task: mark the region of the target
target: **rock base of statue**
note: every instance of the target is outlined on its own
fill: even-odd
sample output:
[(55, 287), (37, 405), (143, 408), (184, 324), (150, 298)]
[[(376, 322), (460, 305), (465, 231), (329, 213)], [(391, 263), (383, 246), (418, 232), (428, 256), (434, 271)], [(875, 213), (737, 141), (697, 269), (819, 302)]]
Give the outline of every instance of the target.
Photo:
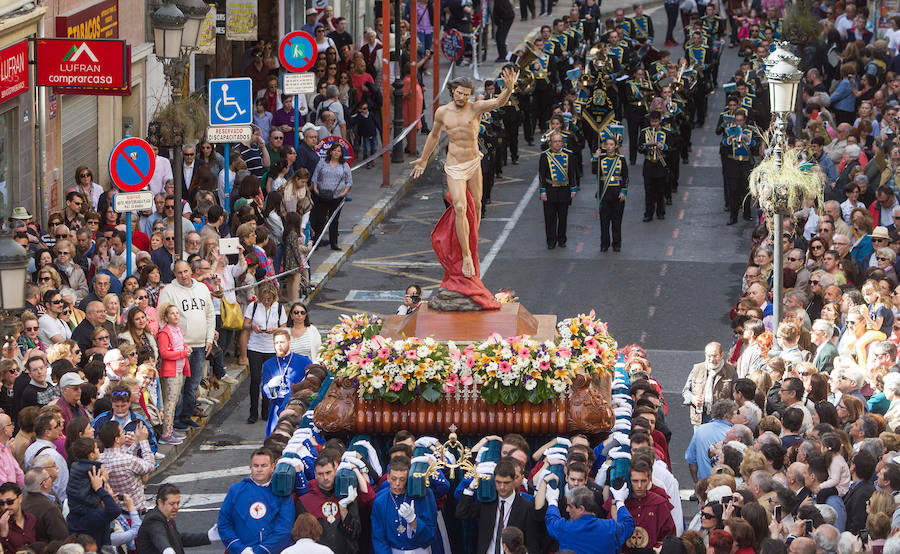
[[(500, 308), (500, 304), (481, 282), (478, 254), (478, 230), (474, 202), (468, 187), (466, 190), (469, 251), (472, 255), (475, 271), (472, 277), (465, 277), (462, 272), (462, 253), (456, 231), (456, 223), (455, 212), (452, 206), (446, 209), (436, 224), (431, 234), (432, 243), (436, 256), (444, 271), (441, 289), (459, 295), (441, 305), (452, 306), (451, 311), (461, 311), (460, 306), (466, 306), (465, 310), (496, 310)], [(459, 297), (467, 299), (471, 302), (465, 302)], [(449, 195), (445, 198), (450, 203)]]
[(533, 315), (520, 303), (501, 303), (498, 310), (460, 311), (446, 311), (434, 309), (431, 300), (422, 304), (416, 312), (408, 315), (397, 315), (387, 318), (381, 330), (381, 335), (393, 339), (408, 337), (431, 337), (435, 340), (465, 342), (484, 340), (493, 333), (498, 333), (504, 337), (527, 335), (538, 341), (549, 340), (555, 338), (557, 317), (553, 315)]

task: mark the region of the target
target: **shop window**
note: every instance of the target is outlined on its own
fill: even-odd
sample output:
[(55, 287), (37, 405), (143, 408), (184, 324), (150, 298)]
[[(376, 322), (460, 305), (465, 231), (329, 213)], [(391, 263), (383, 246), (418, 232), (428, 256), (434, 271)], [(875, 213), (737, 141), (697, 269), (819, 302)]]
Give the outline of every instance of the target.
[(11, 212), (11, 207), (16, 199), (9, 196), (16, 193), (15, 188), (18, 171), (17, 162), (18, 164), (17, 147), (18, 143), (15, 139), (16, 135), (18, 109), (13, 109), (0, 114), (0, 212), (4, 220)]

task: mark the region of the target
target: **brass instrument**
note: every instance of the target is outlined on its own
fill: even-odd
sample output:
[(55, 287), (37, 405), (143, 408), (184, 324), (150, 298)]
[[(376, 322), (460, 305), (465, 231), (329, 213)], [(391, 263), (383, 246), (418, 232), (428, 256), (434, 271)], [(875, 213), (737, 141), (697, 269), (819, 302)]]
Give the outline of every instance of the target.
[[(526, 41), (522, 50), (523, 52), (516, 62), (515, 67), (519, 73), (519, 77), (513, 87), (513, 93), (521, 93), (529, 90), (533, 88), (535, 79), (534, 73), (531, 69), (532, 64), (538, 59), (543, 59), (546, 55), (538, 50), (532, 41)], [(506, 64), (511, 66), (513, 64)]]

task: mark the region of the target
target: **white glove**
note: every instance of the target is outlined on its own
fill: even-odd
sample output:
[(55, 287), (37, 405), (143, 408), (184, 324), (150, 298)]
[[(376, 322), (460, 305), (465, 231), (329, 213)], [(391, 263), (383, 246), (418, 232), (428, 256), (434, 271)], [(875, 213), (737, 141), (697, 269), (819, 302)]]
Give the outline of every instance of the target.
[(314, 457), (310, 451), (305, 445), (301, 443), (296, 449), (295, 453), (302, 458)]
[(496, 466), (496, 462), (480, 462), (476, 467), (476, 472), (480, 475), (493, 475)]
[(555, 446), (544, 450), (544, 456), (548, 458), (556, 454), (561, 454), (565, 456), (570, 452), (561, 446)]
[(627, 386), (624, 380), (620, 377), (616, 377), (613, 381), (610, 387), (614, 390), (620, 388), (624, 388)]
[(211, 528), (209, 529), (207, 534), (210, 541), (213, 542), (217, 541), (221, 541), (221, 538), (219, 534), (217, 524), (216, 524)]
[(455, 455), (448, 451), (444, 452), (445, 461), (446, 461), (451, 465), (455, 465), (457, 460)]
[(612, 433), (612, 438), (621, 445), (630, 445), (630, 440), (628, 435), (619, 431)]
[(615, 450), (610, 452), (609, 457), (613, 459), (626, 459), (631, 460), (631, 453), (620, 449)]
[(352, 450), (348, 450), (343, 453), (341, 460), (343, 462), (348, 462), (353, 463), (359, 459), (357, 452)]
[(336, 471), (337, 472), (341, 471), (343, 469), (347, 469), (351, 471), (356, 467), (352, 464), (348, 462), (342, 462), (337, 466)]
[(561, 464), (565, 464), (567, 457), (563, 454), (555, 453), (545, 457), (545, 459), (549, 465)]
[(398, 514), (409, 524), (416, 520), (416, 515), (414, 509), (414, 501), (408, 502), (410, 503), (405, 502), (400, 505), (398, 509)]
[(283, 380), (281, 375), (276, 375), (270, 379), (266, 385), (266, 388), (272, 391), (280, 387)]
[(426, 455), (417, 456), (411, 459), (411, 465), (419, 462), (429, 464), (436, 460), (435, 456), (432, 454), (424, 454)]
[(618, 406), (613, 409), (614, 415), (617, 417), (631, 417), (633, 410), (630, 405), (625, 405), (623, 406)]
[(304, 418), (309, 418), (307, 419), (312, 420), (314, 411), (315, 410), (309, 409), (303, 415)]
[(241, 551), (241, 554), (253, 554), (253, 549), (250, 547), (244, 547), (246, 548)]
[(613, 432), (618, 431), (630, 431), (632, 427), (632, 424), (630, 420), (626, 418), (620, 418), (615, 420), (616, 422), (613, 428)]
[(554, 506), (558, 505), (560, 495), (560, 491), (558, 488), (554, 488), (548, 485), (545, 492), (545, 497), (548, 504)]
[(567, 448), (571, 446), (571, 440), (567, 438), (563, 437), (557, 437), (556, 440), (556, 445), (558, 446)]
[(363, 472), (367, 471), (367, 469), (364, 461), (357, 457), (355, 452), (348, 451), (343, 454), (342, 460), (342, 464), (347, 463)]
[(623, 482), (623, 483), (618, 489), (612, 488), (612, 495), (614, 499), (616, 504), (624, 504), (629, 495), (629, 490), (627, 484)]
[(346, 497), (338, 501), (340, 507), (347, 508), (357, 497), (357, 492), (356, 487), (352, 486), (348, 488), (348, 492)]
[(439, 443), (438, 439), (434, 437), (427, 436), (423, 436), (416, 440), (414, 444), (415, 447), (431, 448), (435, 445)]
[(465, 490), (464, 489), (464, 494), (470, 495), (474, 493), (474, 492), (477, 488), (477, 481), (473, 478), (468, 484)]
[(380, 461), (374, 448), (369, 441), (363, 440), (359, 440), (354, 444), (363, 446), (366, 450), (368, 455), (368, 463), (376, 474), (381, 475), (382, 471), (382, 467)]
[(631, 395), (623, 393), (613, 394), (612, 399), (614, 403), (620, 406), (625, 405), (630, 405), (632, 401)]

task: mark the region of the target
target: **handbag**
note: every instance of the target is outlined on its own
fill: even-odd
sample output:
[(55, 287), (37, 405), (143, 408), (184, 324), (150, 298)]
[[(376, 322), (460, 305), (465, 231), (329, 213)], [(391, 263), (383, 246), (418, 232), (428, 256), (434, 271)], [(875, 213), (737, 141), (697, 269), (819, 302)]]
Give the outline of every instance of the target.
[(243, 316), (239, 304), (235, 303), (229, 303), (223, 297), (221, 304), (221, 310), (222, 328), (228, 330), (239, 330), (243, 329)]

